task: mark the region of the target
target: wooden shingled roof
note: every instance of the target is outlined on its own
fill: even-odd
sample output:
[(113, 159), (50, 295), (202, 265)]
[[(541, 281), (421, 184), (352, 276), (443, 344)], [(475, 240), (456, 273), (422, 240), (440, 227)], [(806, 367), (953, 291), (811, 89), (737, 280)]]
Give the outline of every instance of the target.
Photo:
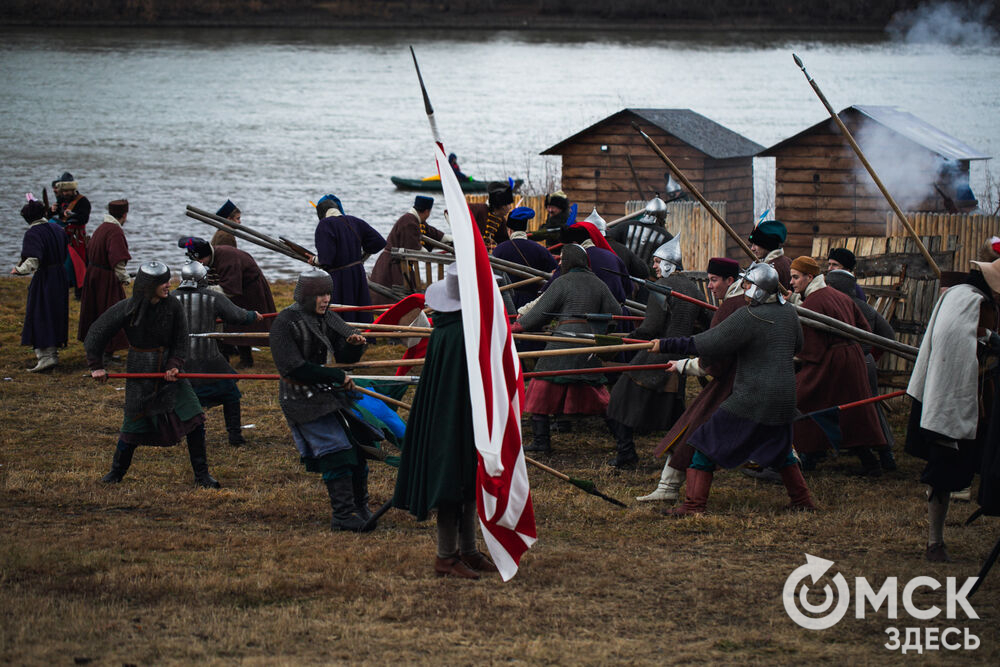
[[(838, 114), (842, 120), (847, 120), (847, 116), (853, 113), (860, 114), (896, 133), (901, 137), (913, 142), (933, 153), (950, 160), (984, 160), (990, 157), (906, 111), (890, 106), (862, 105), (853, 105), (842, 110)], [(783, 147), (794, 143), (801, 137), (833, 124), (833, 120), (828, 118), (776, 144), (761, 152), (762, 157), (772, 156)]]
[(655, 126), (714, 159), (722, 159), (753, 156), (762, 151), (764, 147), (700, 114), (688, 109), (646, 109), (626, 108), (604, 119), (542, 151), (542, 155), (560, 155), (562, 148), (601, 125), (616, 119), (622, 115), (630, 115)]

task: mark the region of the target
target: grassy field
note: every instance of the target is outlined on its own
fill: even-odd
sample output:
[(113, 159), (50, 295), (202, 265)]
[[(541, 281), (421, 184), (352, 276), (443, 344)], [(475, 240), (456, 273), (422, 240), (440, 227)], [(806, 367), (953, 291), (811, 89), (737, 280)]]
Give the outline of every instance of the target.
[[(195, 488), (185, 448), (140, 448), (123, 484), (107, 487), (97, 481), (109, 468), (124, 398), (120, 379), (100, 386), (88, 378), (81, 344), (73, 340), (50, 375), (27, 374), (34, 354), (18, 344), (27, 280), (0, 278), (0, 395), (3, 412), (0, 434), (0, 662), (16, 664), (335, 663), (559, 663), (866, 664), (901, 660), (900, 652), (886, 649), (886, 627), (968, 627), (982, 642), (977, 650), (932, 651), (905, 659), (1000, 665), (1000, 570), (994, 572), (972, 601), (980, 620), (927, 620), (887, 617), (886, 608), (856, 620), (852, 607), (844, 620), (826, 631), (804, 630), (790, 620), (782, 604), (782, 585), (809, 553), (836, 562), (828, 574), (867, 578), (876, 588), (888, 576), (903, 583), (919, 575), (962, 578), (974, 575), (1000, 532), (996, 518), (960, 525), (974, 506), (953, 504), (945, 534), (953, 564), (929, 564), (923, 558), (926, 529), (923, 489), (916, 481), (922, 463), (900, 454), (900, 471), (875, 481), (849, 476), (855, 461), (834, 461), (807, 478), (821, 511), (814, 514), (786, 513), (784, 489), (729, 471), (718, 474), (709, 501), (710, 516), (668, 521), (652, 505), (633, 502), (656, 485), (660, 465), (650, 457), (657, 438), (640, 439), (641, 469), (617, 475), (605, 465), (613, 446), (600, 420), (586, 421), (573, 434), (557, 434), (546, 462), (630, 504), (624, 511), (529, 467), (539, 538), (514, 579), (504, 585), (496, 575), (473, 582), (434, 577), (435, 525), (392, 510), (368, 536), (329, 532), (330, 507), (321, 480), (302, 469), (276, 400), (274, 382), (242, 382), (246, 447), (228, 446), (219, 408), (208, 413), (209, 466), (224, 487), (217, 491)], [(372, 503), (377, 506), (391, 495), (396, 471), (376, 462), (371, 475)], [(946, 604), (942, 589), (920, 588), (914, 599), (920, 607)], [(275, 372), (266, 350), (258, 354), (255, 372)], [(291, 302), (290, 284), (274, 286), (279, 307)], [(369, 356), (387, 358), (400, 350), (375, 346)], [(71, 302), (71, 329), (75, 334), (77, 302)]]

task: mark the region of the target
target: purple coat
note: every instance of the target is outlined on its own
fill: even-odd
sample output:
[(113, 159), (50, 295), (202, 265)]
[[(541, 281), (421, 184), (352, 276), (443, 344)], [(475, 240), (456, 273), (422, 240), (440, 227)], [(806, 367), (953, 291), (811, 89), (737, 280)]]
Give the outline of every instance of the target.
[[(497, 258), (550, 273), (558, 268), (558, 264), (550, 251), (537, 242), (527, 239), (517, 239), (501, 242), (494, 250), (492, 255)], [(518, 309), (538, 296), (542, 282), (538, 282), (513, 290), (512, 299)], [(522, 279), (512, 275), (511, 280), (515, 282)]]
[[(364, 256), (380, 252), (386, 245), (386, 239), (362, 219), (347, 215), (326, 217), (319, 221), (314, 237), (318, 256), (318, 263), (333, 277), (332, 303), (348, 305), (371, 305), (371, 300), (367, 278), (364, 268)], [(370, 314), (363, 312), (342, 312), (342, 320), (358, 322), (371, 322)]]
[(64, 347), (68, 340), (68, 293), (69, 285), (63, 265), (68, 255), (69, 237), (59, 225), (47, 222), (30, 227), (25, 233), (21, 252), (22, 258), (33, 257), (39, 259), (39, 267), (33, 276), (29, 286), (21, 343), (35, 348)]

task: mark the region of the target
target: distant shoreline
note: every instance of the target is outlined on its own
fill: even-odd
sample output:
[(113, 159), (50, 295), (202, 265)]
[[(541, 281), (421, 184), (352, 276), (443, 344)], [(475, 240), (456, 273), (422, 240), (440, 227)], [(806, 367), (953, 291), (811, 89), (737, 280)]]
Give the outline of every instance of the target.
[(857, 33), (874, 35), (886, 32), (883, 25), (835, 24), (827, 25), (737, 21), (681, 21), (666, 19), (620, 20), (599, 20), (583, 18), (527, 15), (523, 16), (492, 16), (487, 25), (481, 17), (427, 16), (388, 20), (376, 19), (338, 19), (325, 12), (271, 15), (248, 15), (216, 17), (166, 18), (150, 22), (128, 18), (104, 17), (99, 18), (59, 20), (48, 17), (43, 21), (22, 18), (0, 17), (0, 28), (28, 27), (71, 28), (129, 27), (138, 29), (183, 28), (254, 29), (289, 29), (318, 30), (334, 28), (349, 30), (430, 30), (439, 31), (460, 30), (481, 32), (554, 30), (578, 32), (634, 32), (647, 36), (656, 32), (674, 37), (689, 32), (699, 33), (728, 32), (765, 34), (770, 33), (809, 33), (813, 35)]

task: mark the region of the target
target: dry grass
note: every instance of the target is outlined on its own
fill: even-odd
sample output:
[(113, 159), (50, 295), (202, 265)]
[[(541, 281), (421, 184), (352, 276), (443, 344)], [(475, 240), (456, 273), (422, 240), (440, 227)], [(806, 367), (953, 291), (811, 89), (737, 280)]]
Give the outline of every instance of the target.
[[(110, 464), (123, 398), (118, 380), (99, 387), (86, 378), (81, 345), (71, 344), (52, 375), (26, 374), (32, 352), (17, 345), (27, 281), (0, 279), (0, 369), (4, 424), (0, 436), (0, 514), (4, 531), (0, 549), (0, 661), (19, 664), (66, 664), (82, 658), (101, 664), (192, 663), (526, 663), (875, 663), (899, 657), (883, 647), (886, 626), (947, 626), (946, 621), (887, 620), (885, 611), (820, 632), (803, 630), (789, 620), (780, 601), (784, 579), (810, 553), (831, 559), (850, 582), (857, 575), (879, 583), (887, 576), (972, 576), (997, 537), (995, 518), (960, 527), (971, 507), (954, 506), (945, 535), (957, 563), (933, 566), (922, 559), (925, 521), (918, 462), (902, 455), (901, 472), (873, 483), (846, 476), (849, 463), (835, 462), (808, 479), (823, 512), (813, 515), (783, 513), (784, 490), (729, 472), (719, 474), (710, 499), (710, 517), (670, 522), (642, 503), (623, 511), (530, 468), (540, 538), (512, 582), (438, 580), (433, 575), (434, 521), (421, 524), (394, 510), (370, 536), (329, 533), (329, 507), (321, 481), (301, 469), (276, 402), (273, 382), (244, 382), (244, 423), (255, 423), (244, 448), (226, 446), (221, 412), (208, 415), (211, 472), (225, 485), (221, 491), (195, 489), (184, 448), (140, 449), (124, 483), (109, 488), (96, 482)], [(652, 489), (660, 471), (649, 457), (656, 439), (641, 439), (646, 465), (636, 473), (613, 474), (603, 465), (612, 444), (597, 420), (571, 435), (557, 435), (550, 465), (594, 481), (603, 492), (628, 500)], [(995, 571), (974, 600), (981, 621), (957, 621), (983, 639), (977, 652), (934, 652), (931, 660), (999, 663), (1000, 572)], [(374, 504), (390, 496), (395, 471), (375, 463), (371, 485)], [(944, 592), (922, 589), (920, 603), (944, 605)], [(258, 355), (258, 371), (274, 372), (267, 352)], [(290, 302), (289, 285), (275, 288), (279, 306)]]

